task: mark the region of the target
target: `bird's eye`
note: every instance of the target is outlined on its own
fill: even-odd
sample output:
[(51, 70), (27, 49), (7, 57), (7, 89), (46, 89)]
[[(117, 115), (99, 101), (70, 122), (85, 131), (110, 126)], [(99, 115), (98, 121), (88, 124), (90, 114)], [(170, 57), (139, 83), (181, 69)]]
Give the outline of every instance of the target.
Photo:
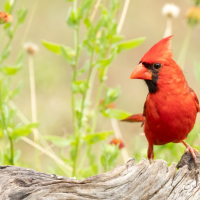
[(163, 66), (159, 63), (154, 63), (153, 68), (157, 70), (161, 68)]

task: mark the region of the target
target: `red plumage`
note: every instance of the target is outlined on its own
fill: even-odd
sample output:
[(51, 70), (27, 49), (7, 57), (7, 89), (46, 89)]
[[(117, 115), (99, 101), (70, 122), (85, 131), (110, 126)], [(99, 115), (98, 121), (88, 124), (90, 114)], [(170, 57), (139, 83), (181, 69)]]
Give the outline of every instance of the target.
[(148, 153), (148, 158), (151, 162), (153, 158), (153, 145), (163, 145), (170, 142), (178, 143), (182, 142), (192, 154), (196, 161), (194, 151), (198, 152), (197, 150), (192, 148), (184, 141), (194, 125), (197, 113), (200, 111), (199, 104), (197, 97), (193, 90), (189, 86), (181, 69), (178, 65), (172, 58), (172, 52), (170, 48), (170, 40), (172, 36), (170, 36), (161, 40), (152, 47), (142, 58), (138, 66), (134, 71), (131, 76), (132, 79), (144, 79), (147, 84), (149, 91), (145, 104), (143, 114), (133, 115), (123, 121), (144, 121), (144, 131), (149, 144)]

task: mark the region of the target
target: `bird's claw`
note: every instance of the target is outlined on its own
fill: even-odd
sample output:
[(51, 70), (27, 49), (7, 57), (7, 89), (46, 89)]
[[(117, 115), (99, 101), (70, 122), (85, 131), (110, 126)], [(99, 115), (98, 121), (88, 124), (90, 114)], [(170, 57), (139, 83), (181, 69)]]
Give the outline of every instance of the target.
[(196, 149), (189, 146), (185, 149), (184, 153), (188, 152), (189, 151), (192, 155), (193, 158), (196, 164), (196, 161), (197, 163), (196, 158), (195, 151), (199, 156), (199, 151)]

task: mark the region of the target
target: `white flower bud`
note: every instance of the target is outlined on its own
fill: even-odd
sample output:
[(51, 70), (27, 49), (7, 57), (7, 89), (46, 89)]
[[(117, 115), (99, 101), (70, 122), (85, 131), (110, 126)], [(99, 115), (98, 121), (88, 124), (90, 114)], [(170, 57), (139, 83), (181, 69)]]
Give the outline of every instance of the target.
[(178, 16), (180, 12), (180, 8), (174, 4), (168, 3), (167, 5), (166, 3), (162, 9), (162, 13), (164, 16), (171, 17), (175, 18), (178, 17)]

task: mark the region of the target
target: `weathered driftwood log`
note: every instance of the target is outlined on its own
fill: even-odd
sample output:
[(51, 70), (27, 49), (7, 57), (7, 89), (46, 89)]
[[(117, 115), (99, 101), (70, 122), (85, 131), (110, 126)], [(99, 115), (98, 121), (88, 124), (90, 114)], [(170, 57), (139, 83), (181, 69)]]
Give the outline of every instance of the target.
[(200, 200), (200, 176), (199, 172), (200, 168), (200, 158), (198, 155), (197, 164), (195, 165), (190, 153), (188, 151), (181, 159), (177, 166), (178, 170), (177, 172), (175, 163), (168, 167), (166, 162), (162, 160), (155, 160), (151, 166), (147, 160), (143, 159), (138, 163), (134, 165), (134, 159), (129, 160), (125, 165), (118, 166), (108, 173), (102, 174), (88, 178), (84, 180), (74, 180), (69, 178), (43, 173), (28, 169), (12, 166), (0, 166), (0, 199), (3, 200), (60, 200), (72, 199), (85, 200), (91, 199), (112, 200), (163, 200), (167, 199), (174, 200)]

